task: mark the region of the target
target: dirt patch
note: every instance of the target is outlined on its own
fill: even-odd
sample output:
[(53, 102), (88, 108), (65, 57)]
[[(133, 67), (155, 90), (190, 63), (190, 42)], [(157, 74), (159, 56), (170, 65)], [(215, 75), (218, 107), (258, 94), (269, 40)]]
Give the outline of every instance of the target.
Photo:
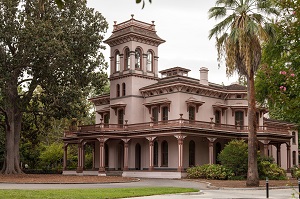
[(138, 179), (134, 178), (130, 178), (115, 176), (69, 176), (57, 174), (46, 174), (42, 175), (36, 174), (17, 174), (15, 175), (0, 175), (0, 183), (105, 183), (128, 182), (135, 181)]

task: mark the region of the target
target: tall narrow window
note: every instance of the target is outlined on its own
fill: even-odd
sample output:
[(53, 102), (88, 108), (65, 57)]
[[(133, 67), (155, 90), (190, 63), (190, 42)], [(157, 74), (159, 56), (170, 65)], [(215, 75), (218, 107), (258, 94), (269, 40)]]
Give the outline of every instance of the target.
[(119, 97), (120, 97), (120, 86), (121, 85), (117, 84), (116, 89), (116, 96)]
[(221, 112), (218, 110), (216, 110), (215, 113), (215, 124), (221, 124)]
[(168, 119), (168, 107), (166, 106), (162, 108), (162, 121), (167, 121)]
[(130, 53), (129, 48), (126, 48), (125, 53), (124, 68), (126, 70), (130, 69)]
[(110, 116), (108, 112), (107, 114), (104, 115), (104, 124), (107, 124), (105, 125), (109, 124), (109, 120)]
[(189, 106), (189, 119), (190, 121), (194, 121), (195, 119), (195, 107), (193, 106)]
[(153, 107), (152, 110), (152, 114), (153, 122), (156, 123), (158, 122), (158, 107)]
[(298, 166), (296, 162), (296, 151), (293, 151), (292, 154), (292, 158), (293, 166)]
[(147, 71), (153, 71), (153, 55), (151, 51), (149, 50), (147, 53)]
[(118, 110), (118, 123), (119, 125), (123, 125), (124, 123), (123, 118), (124, 120), (124, 111), (125, 110), (122, 109)]
[(189, 164), (190, 168), (191, 166), (195, 166), (195, 143), (192, 139), (189, 143)]
[(235, 124), (236, 126), (240, 126), (241, 128), (242, 129), (244, 125), (244, 112), (242, 111), (236, 111), (235, 114)]
[(122, 96), (125, 96), (126, 94), (126, 84), (124, 83), (122, 83)]
[(156, 141), (154, 141), (154, 152), (153, 156), (154, 154), (153, 165), (157, 167), (158, 165), (158, 142)]
[(141, 51), (138, 47), (135, 51), (135, 69), (141, 69), (141, 62), (142, 56)]
[(115, 55), (115, 72), (116, 72), (120, 71), (120, 54), (118, 50)]
[(296, 144), (296, 133), (294, 132), (292, 132), (292, 137), (293, 135), (292, 140), (292, 144)]
[(168, 145), (167, 141), (164, 140), (162, 143), (162, 149), (161, 147), (162, 153), (162, 161), (161, 166), (163, 166), (167, 167), (168, 165)]

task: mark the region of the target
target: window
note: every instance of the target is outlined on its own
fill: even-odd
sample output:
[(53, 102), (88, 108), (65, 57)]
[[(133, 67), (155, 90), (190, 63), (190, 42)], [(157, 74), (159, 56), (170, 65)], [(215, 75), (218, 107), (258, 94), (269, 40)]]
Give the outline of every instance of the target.
[(116, 96), (119, 97), (120, 97), (120, 86), (121, 85), (117, 84), (116, 89)]
[(161, 166), (163, 166), (167, 167), (168, 165), (168, 145), (167, 141), (164, 140), (162, 143), (162, 161)]
[(189, 164), (190, 168), (191, 166), (195, 166), (195, 143), (192, 139), (189, 143)]
[(194, 121), (195, 119), (195, 107), (193, 106), (189, 106), (189, 110), (188, 108), (189, 112), (189, 119), (190, 121)]
[(260, 116), (258, 112), (256, 112), (256, 122), (258, 128), (259, 126), (259, 120)]
[(221, 124), (221, 111), (220, 110), (216, 110), (215, 113), (215, 124)]
[(153, 122), (156, 123), (158, 122), (158, 107), (153, 107), (152, 110), (152, 114)]
[(292, 158), (293, 166), (295, 166), (296, 165), (297, 167), (296, 158), (296, 151), (293, 151), (292, 154)]
[(109, 124), (109, 120), (110, 116), (108, 113), (104, 115), (104, 124)]
[(118, 123), (119, 125), (123, 125), (124, 123), (123, 118), (124, 120), (124, 111), (125, 110), (122, 109), (118, 110)]
[(235, 114), (235, 124), (236, 126), (240, 126), (241, 128), (242, 129), (244, 125), (244, 112), (242, 111), (236, 111)]
[(118, 50), (115, 55), (115, 72), (120, 71), (120, 54)]
[(125, 96), (126, 94), (126, 84), (124, 83), (122, 83), (122, 96)]
[(296, 133), (294, 132), (292, 132), (292, 137), (293, 135), (292, 140), (292, 144), (296, 144)]
[(135, 69), (141, 69), (141, 64), (142, 54), (140, 49), (138, 47), (135, 51)]
[(147, 54), (147, 71), (153, 71), (153, 55), (151, 51), (148, 51)]
[(158, 142), (156, 141), (154, 141), (154, 156), (153, 165), (157, 167), (158, 165)]
[(125, 51), (125, 58), (124, 65), (125, 63), (124, 68), (126, 70), (130, 69), (130, 53), (129, 48), (126, 48)]
[(162, 108), (162, 121), (167, 121), (168, 119), (168, 108), (169, 107), (165, 106), (163, 107)]

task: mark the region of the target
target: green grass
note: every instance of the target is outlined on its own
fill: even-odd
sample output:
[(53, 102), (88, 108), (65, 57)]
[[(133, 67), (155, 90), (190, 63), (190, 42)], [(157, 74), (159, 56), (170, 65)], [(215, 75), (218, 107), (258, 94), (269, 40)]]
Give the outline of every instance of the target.
[(198, 190), (190, 188), (161, 187), (150, 187), (148, 188), (112, 188), (90, 189), (68, 189), (46, 190), (0, 190), (0, 194), (1, 198), (10, 199), (97, 199), (107, 199), (120, 198), (133, 197), (154, 195), (169, 194), (178, 193), (193, 192), (197, 192)]

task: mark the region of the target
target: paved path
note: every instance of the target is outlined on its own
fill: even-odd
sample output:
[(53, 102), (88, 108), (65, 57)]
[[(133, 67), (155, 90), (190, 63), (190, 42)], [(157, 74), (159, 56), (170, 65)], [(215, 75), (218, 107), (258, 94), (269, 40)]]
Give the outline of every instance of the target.
[[(258, 190), (254, 189), (226, 189), (212, 190), (207, 188), (207, 184), (199, 182), (191, 181), (178, 180), (158, 179), (142, 179), (138, 182), (122, 183), (92, 184), (14, 184), (0, 183), (0, 189), (30, 189), (34, 190), (41, 189), (75, 189), (80, 188), (84, 189), (95, 188), (119, 188), (142, 187), (177, 187), (194, 188), (202, 191), (197, 193), (183, 194), (161, 195), (157, 196), (137, 197), (134, 199), (171, 199), (197, 199), (195, 198), (204, 199), (257, 199), (266, 198), (266, 191), (262, 189)], [(292, 198), (292, 193), (297, 194), (295, 189), (271, 189), (269, 193), (269, 199), (287, 199)]]

